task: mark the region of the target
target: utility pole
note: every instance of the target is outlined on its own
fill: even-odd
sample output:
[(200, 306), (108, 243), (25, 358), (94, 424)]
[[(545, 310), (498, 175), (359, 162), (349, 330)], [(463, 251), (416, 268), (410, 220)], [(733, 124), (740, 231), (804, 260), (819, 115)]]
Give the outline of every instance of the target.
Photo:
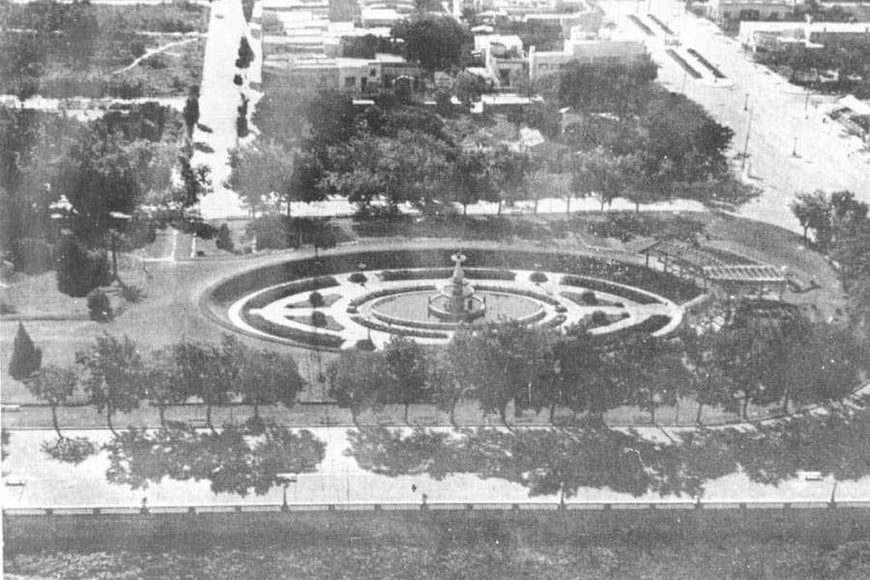
[(749, 93), (746, 93), (745, 95), (744, 108), (743, 106), (744, 111), (748, 111), (748, 107)]
[(744, 146), (742, 163), (741, 170), (745, 169), (746, 161), (748, 154), (748, 149), (751, 132), (752, 120), (754, 110), (750, 110)]

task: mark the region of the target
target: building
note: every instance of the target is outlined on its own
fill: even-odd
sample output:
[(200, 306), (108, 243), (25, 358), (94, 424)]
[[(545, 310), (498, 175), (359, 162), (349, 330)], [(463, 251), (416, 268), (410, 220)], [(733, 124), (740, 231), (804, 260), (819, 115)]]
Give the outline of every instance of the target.
[(706, 10), (706, 16), (725, 28), (737, 26), (737, 22), (748, 21), (758, 21), (779, 20), (793, 13), (796, 7), (805, 5), (804, 0), (711, 0), (705, 4)]
[(628, 63), (635, 62), (643, 58), (648, 54), (645, 45), (641, 42), (626, 40), (593, 39), (595, 40), (566, 40), (565, 47), (562, 51), (536, 51), (534, 47), (530, 48), (528, 58), (528, 74), (531, 82), (543, 74), (564, 69), (570, 61), (576, 61), (587, 63)]
[(870, 42), (870, 23), (866, 22), (851, 23), (837, 22), (758, 22), (744, 21), (739, 24), (738, 38), (743, 46), (753, 51), (764, 50), (786, 49), (790, 45), (799, 44), (809, 48), (820, 47), (831, 41), (848, 42)]

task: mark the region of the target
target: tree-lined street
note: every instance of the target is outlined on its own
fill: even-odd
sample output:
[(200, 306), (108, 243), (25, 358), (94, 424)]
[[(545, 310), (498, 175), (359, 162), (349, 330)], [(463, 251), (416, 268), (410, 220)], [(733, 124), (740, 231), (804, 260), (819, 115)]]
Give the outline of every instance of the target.
[[(616, 19), (622, 31), (646, 43), (659, 66), (659, 78), (670, 90), (683, 93), (706, 108), (715, 119), (735, 131), (731, 152), (733, 166), (763, 190), (762, 196), (738, 209), (739, 215), (800, 231), (797, 221), (788, 209), (795, 192), (821, 190), (827, 191), (850, 190), (862, 201), (870, 202), (870, 154), (859, 138), (846, 135), (843, 127), (824, 117), (825, 105), (834, 102), (832, 97), (810, 94), (752, 61), (735, 39), (726, 37), (713, 23), (687, 12), (683, 3), (669, 0), (652, 0), (646, 5), (630, 2), (607, 2), (602, 5), (606, 12)], [(666, 52), (665, 33), (661, 28), (650, 26), (657, 35), (651, 38), (627, 18), (630, 14), (644, 17), (645, 7), (675, 32), (684, 48), (693, 47), (726, 75), (727, 81), (715, 82), (708, 76), (694, 81)], [(745, 150), (749, 154), (744, 165), (741, 155)], [(698, 61), (691, 62), (699, 70), (705, 70)]]

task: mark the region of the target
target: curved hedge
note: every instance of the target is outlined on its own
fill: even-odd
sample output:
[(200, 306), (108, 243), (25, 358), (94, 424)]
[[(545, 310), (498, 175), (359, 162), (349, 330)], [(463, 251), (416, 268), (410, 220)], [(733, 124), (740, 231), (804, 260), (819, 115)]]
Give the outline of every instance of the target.
[(288, 339), (305, 344), (313, 346), (320, 346), (332, 348), (340, 348), (345, 341), (344, 338), (334, 335), (329, 334), (305, 331), (300, 329), (277, 324), (263, 317), (258, 313), (252, 313), (246, 311), (242, 313), (242, 317), (247, 324), (256, 329), (278, 337)]
[[(380, 273), (380, 278), (384, 281), (394, 281), (428, 279), (449, 278), (453, 272), (453, 268), (435, 268), (433, 269), (407, 270), (387, 270)], [(463, 269), (464, 276), (469, 279), (490, 280), (498, 280), (513, 281), (516, 277), (516, 273), (508, 270), (498, 270), (469, 268), (471, 269)]]
[[(471, 249), (467, 252), (469, 270), (482, 269), (494, 270), (535, 269), (579, 275), (589, 279), (604, 278), (616, 283), (637, 286), (678, 303), (687, 302), (703, 293), (699, 287), (672, 274), (652, 270), (640, 265), (610, 260), (603, 260), (583, 255), (551, 253), (524, 249), (499, 250), (487, 249)], [(222, 304), (229, 304), (247, 294), (268, 286), (273, 286), (304, 278), (326, 276), (336, 273), (356, 271), (360, 262), (364, 263), (372, 270), (441, 268), (450, 263), (450, 256), (456, 251), (444, 249), (397, 250), (362, 251), (291, 261), (262, 267), (244, 272), (220, 284), (211, 294), (211, 299)]]
[(449, 335), (444, 333), (420, 329), (395, 327), (390, 326), (356, 316), (352, 316), (350, 320), (364, 327), (374, 330), (397, 335), (424, 338), (448, 339)]
[(263, 308), (276, 301), (298, 293), (311, 292), (326, 288), (338, 286), (338, 281), (332, 277), (318, 277), (318, 278), (302, 280), (297, 282), (293, 282), (269, 289), (253, 297), (245, 303), (244, 308), (249, 309)]
[(579, 276), (568, 275), (562, 277), (560, 283), (564, 285), (575, 286), (611, 294), (633, 301), (639, 304), (652, 304), (661, 303), (658, 299), (645, 293), (629, 288), (601, 280)]

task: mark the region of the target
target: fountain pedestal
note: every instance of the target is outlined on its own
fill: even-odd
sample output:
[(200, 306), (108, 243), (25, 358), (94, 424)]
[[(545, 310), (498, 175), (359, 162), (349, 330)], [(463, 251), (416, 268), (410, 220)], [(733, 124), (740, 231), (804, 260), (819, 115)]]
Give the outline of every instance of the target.
[(454, 270), (450, 280), (440, 291), (440, 293), (429, 298), (428, 310), (431, 315), (441, 320), (452, 322), (468, 322), (484, 316), (486, 308), (485, 302), (475, 295), (475, 291), (473, 287), (464, 277), (461, 265), (467, 257), (460, 253), (456, 253), (450, 257), (454, 262)]

